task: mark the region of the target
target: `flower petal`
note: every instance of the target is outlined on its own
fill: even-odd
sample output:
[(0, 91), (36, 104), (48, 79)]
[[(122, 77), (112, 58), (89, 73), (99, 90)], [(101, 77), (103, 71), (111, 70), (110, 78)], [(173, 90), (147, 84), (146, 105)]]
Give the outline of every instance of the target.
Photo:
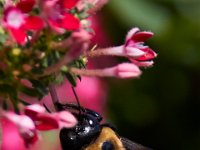
[(63, 6), (65, 8), (70, 9), (74, 7), (79, 0), (60, 0), (61, 6)]
[(153, 36), (153, 33), (152, 32), (148, 32), (144, 31), (145, 32), (138, 32), (134, 34), (133, 33), (132, 40), (135, 42), (141, 42), (145, 41)]
[(66, 31), (62, 28), (61, 28), (57, 22), (53, 20), (49, 19), (48, 22), (49, 26), (53, 29), (52, 30), (58, 33), (62, 34)]
[[(0, 121), (1, 129), (2, 131), (1, 136), (2, 134), (0, 148), (2, 150), (25, 150), (27, 149), (24, 143), (24, 141), (20, 134), (19, 135), (18, 126), (17, 128), (16, 124), (9, 120), (5, 118), (1, 118)], [(12, 139), (12, 143), (11, 141)]]
[(130, 57), (134, 57), (135, 58), (143, 56), (145, 53), (144, 51), (139, 49), (140, 48), (136, 48), (128, 46), (126, 47), (125, 48), (125, 53)]
[(22, 29), (18, 29), (10, 28), (10, 30), (11, 34), (16, 41), (18, 43), (22, 45), (25, 44), (26, 40), (26, 36), (27, 36), (25, 31)]
[(137, 61), (134, 59), (130, 59), (131, 62), (140, 67), (151, 67), (152, 66), (154, 62), (152, 60), (150, 61)]
[(49, 114), (41, 114), (34, 120), (35, 122), (36, 127), (38, 130), (47, 131), (45, 130), (50, 130), (59, 128), (59, 123), (58, 118), (55, 117)]
[(45, 108), (38, 104), (34, 104), (32, 105), (26, 106), (24, 110), (24, 113), (28, 116), (34, 120), (35, 118), (36, 120), (37, 115), (40, 113), (44, 113), (46, 111)]
[(58, 116), (60, 121), (59, 120), (60, 124), (60, 128), (64, 127), (69, 128), (70, 128), (76, 125), (77, 124), (77, 120), (74, 116), (74, 114), (73, 116), (70, 112), (66, 111), (61, 111), (63, 112), (60, 112), (56, 115)]
[(67, 13), (63, 16), (65, 17), (59, 22), (60, 26), (68, 30), (75, 30), (79, 28), (80, 26), (80, 20), (71, 14)]
[(144, 48), (146, 49), (141, 49), (146, 53), (140, 57), (139, 56), (136, 60), (142, 61), (146, 61), (154, 59), (157, 55), (153, 50), (148, 47)]
[(19, 4), (18, 2), (16, 6), (18, 7), (16, 8), (19, 8), (22, 12), (27, 13), (31, 11), (35, 3), (35, 0), (20, 0)]
[(25, 19), (25, 23), (23, 27), (28, 30), (28, 29), (37, 30), (41, 30), (44, 26), (44, 22), (42, 21), (43, 20), (38, 17), (34, 16), (30, 16), (26, 18)]
[(132, 37), (136, 32), (140, 31), (139, 28), (135, 27), (136, 28), (132, 28), (127, 34), (126, 37), (126, 41), (130, 40)]

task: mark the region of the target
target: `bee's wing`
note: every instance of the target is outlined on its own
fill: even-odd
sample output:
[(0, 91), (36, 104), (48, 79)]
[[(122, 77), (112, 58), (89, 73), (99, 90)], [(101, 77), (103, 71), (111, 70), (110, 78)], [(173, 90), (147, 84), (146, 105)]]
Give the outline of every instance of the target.
[(151, 149), (136, 143), (126, 138), (122, 137), (120, 137), (120, 139), (123, 144), (123, 145), (126, 149), (127, 150), (153, 150)]

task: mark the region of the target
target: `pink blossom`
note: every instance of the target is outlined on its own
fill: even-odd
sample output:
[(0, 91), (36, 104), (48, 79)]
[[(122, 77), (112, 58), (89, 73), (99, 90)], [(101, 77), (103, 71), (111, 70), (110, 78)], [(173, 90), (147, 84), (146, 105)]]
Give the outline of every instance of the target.
[(3, 24), (8, 31), (9, 31), (11, 35), (16, 41), (18, 43), (22, 45), (28, 40), (27, 37), (28, 37), (27, 32), (33, 30), (38, 31), (42, 29), (44, 25), (43, 21), (38, 17), (36, 16), (28, 15), (27, 13), (31, 11), (35, 3), (35, 1), (33, 0), (22, 0), (24, 1), (19, 1), (16, 5), (16, 6), (11, 5), (6, 7), (3, 14)]
[(115, 67), (113, 67), (113, 71), (116, 73), (116, 77), (123, 78), (130, 78), (137, 77), (141, 75), (141, 71), (140, 70), (136, 65), (129, 63), (123, 63), (121, 64), (120, 64)]
[(30, 117), (35, 123), (36, 128), (39, 130), (47, 130), (56, 129), (64, 127), (69, 128), (69, 127), (73, 127), (77, 122), (76, 118), (69, 112), (68, 111), (64, 111), (51, 113), (44, 112), (44, 107), (41, 106), (37, 104), (32, 105), (28, 106), (27, 106), (24, 111), (24, 113)]
[(134, 78), (140, 76), (141, 72), (139, 68), (135, 64), (131, 63), (121, 63), (123, 64), (115, 65), (117, 66), (101, 69), (82, 69), (72, 68), (69, 70), (75, 74), (89, 76), (106, 77), (110, 77), (127, 78)]
[(123, 64), (119, 64), (113, 67), (101, 69), (97, 70), (97, 72), (99, 72), (100, 77), (101, 75), (107, 77), (111, 77), (126, 78), (133, 78), (137, 77), (141, 75), (141, 71), (140, 70), (135, 64), (129, 63), (121, 63)]
[(124, 57), (128, 57), (132, 62), (138, 66), (140, 66), (147, 67), (152, 65), (153, 64), (153, 60), (157, 55), (152, 49), (147, 46), (143, 45), (145, 41), (153, 36), (153, 34), (152, 32), (148, 32), (146, 31), (140, 32), (138, 28), (132, 28), (128, 33), (126, 37), (125, 44), (120, 46), (113, 47), (107, 48), (97, 49), (93, 51), (89, 51), (86, 55), (90, 57), (96, 57), (102, 55), (120, 56)]
[(68, 11), (73, 8), (76, 4), (78, 0), (45, 0), (41, 2), (42, 11), (43, 11), (42, 13), (45, 18), (46, 18), (48, 23), (52, 29), (58, 33), (64, 33), (65, 30), (75, 30), (79, 28), (80, 26), (80, 20)]
[[(2, 129), (3, 134), (2, 145), (3, 149), (8, 150), (15, 145), (16, 147), (19, 143), (22, 150), (31, 146), (37, 141), (38, 141), (39, 137), (37, 130), (48, 131), (48, 130), (57, 129), (64, 128), (62, 127), (70, 128), (76, 125), (77, 121), (75, 117), (69, 112), (68, 111), (64, 111), (52, 113), (47, 113), (44, 107), (43, 107), (38, 104), (34, 104), (28, 106), (24, 108), (24, 112), (20, 115), (16, 114), (12, 112), (2, 112), (1, 124), (3, 128)], [(17, 143), (12, 143), (10, 147), (9, 148), (8, 139), (10, 136), (10, 139), (12, 134), (13, 134), (14, 138)], [(5, 125), (6, 124), (10, 125), (9, 129), (10, 128), (14, 130), (13, 133), (12, 133), (11, 133)]]
[(138, 28), (132, 28), (128, 33), (126, 37), (126, 41), (124, 51), (130, 58), (131, 61), (139, 66), (149, 66), (153, 64), (153, 61), (152, 61), (157, 55), (152, 49), (147, 46), (143, 46), (144, 42), (145, 41), (153, 36), (153, 34), (152, 32), (148, 32), (146, 31), (140, 32)]
[[(19, 133), (18, 126), (17, 128), (16, 124), (5, 118), (2, 118), (0, 121), (2, 133), (1, 141), (1, 145), (0, 149), (3, 150), (25, 150), (27, 149), (25, 143), (24, 145), (24, 140)], [(12, 143), (11, 141), (12, 139)]]

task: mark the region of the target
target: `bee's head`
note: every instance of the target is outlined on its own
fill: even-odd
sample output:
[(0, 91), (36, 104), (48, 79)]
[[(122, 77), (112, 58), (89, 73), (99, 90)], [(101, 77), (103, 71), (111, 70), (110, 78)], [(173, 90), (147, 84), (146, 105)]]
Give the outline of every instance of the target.
[(89, 144), (97, 138), (101, 131), (101, 127), (100, 122), (102, 119), (102, 117), (97, 113), (93, 111), (86, 109), (85, 110), (85, 111), (81, 113), (79, 113), (73, 114), (77, 117), (78, 123), (75, 127), (71, 128), (62, 128), (60, 132), (60, 139), (63, 150), (79, 150), (83, 147)]

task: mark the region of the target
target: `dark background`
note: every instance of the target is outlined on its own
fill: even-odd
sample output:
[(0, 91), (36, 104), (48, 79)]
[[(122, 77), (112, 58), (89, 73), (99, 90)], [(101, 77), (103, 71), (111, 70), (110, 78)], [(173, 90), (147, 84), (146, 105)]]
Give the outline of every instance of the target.
[(107, 114), (112, 122), (117, 126), (119, 134), (157, 150), (200, 150), (200, 47), (200, 0), (112, 0), (105, 6), (101, 12), (101, 19), (107, 33), (115, 45), (119, 45), (124, 42), (124, 38), (128, 30), (136, 25), (142, 30), (153, 31), (156, 35), (146, 43), (159, 54), (155, 61), (153, 68), (142, 69), (143, 73), (140, 79), (130, 79), (126, 80), (106, 79), (110, 87), (109, 93), (108, 112)]

